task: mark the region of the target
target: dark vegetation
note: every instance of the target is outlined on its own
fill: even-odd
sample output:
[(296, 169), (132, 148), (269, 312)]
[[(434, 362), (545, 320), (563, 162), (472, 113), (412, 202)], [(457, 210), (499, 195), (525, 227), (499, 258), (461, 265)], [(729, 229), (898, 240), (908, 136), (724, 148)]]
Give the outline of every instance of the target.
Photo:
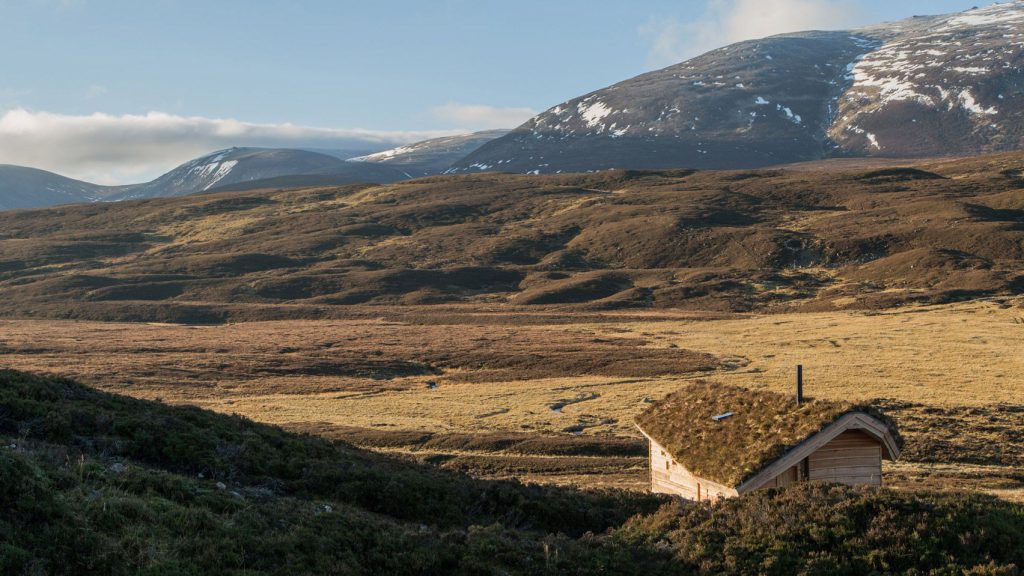
[(1017, 177), (1024, 163), (1020, 153), (926, 164), (916, 168), (817, 170), (607, 172), (595, 174), (534, 177), (495, 174), (428, 178), (387, 185), (228, 192), (175, 198), (0, 213), (0, 314), (8, 316), (207, 323), (244, 320), (330, 317), (338, 307), (360, 305), (472, 304), (530, 309), (542, 306), (577, 311), (657, 307), (722, 312), (885, 308), (913, 302), (936, 303), (1024, 292), (1024, 193)]
[(651, 496), (618, 492), (584, 493), (505, 482), (483, 482), (377, 456), (341, 443), (290, 434), (273, 427), (190, 408), (177, 408), (97, 392), (64, 379), (37, 377), (10, 371), (0, 373), (0, 434), (6, 438), (0, 454), (0, 509), (0, 547), (3, 573), (133, 573), (141, 567), (157, 574), (255, 570), (279, 573), (439, 573), (466, 563), (489, 564), (487, 547), (509, 545), (520, 536), (538, 546), (546, 533), (559, 533), (574, 537), (620, 525), (636, 512), (653, 511), (659, 502)]
[(239, 418), (99, 393), (67, 380), (0, 371), (0, 572), (7, 574), (682, 574), (710, 573), (815, 574), (960, 574), (1015, 574), (1024, 563), (1024, 508), (983, 496), (916, 494), (807, 484), (793, 490), (761, 492), (714, 506), (689, 506), (623, 492), (586, 492), (475, 480), (423, 466), (392, 460), (339, 443), (290, 433)]

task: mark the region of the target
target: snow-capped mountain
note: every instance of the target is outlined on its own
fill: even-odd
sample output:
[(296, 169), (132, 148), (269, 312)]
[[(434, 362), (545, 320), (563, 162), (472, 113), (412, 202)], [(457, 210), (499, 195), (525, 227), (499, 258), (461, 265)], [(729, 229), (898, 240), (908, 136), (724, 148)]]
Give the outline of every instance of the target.
[(437, 174), (449, 168), (452, 164), (468, 155), (488, 142), (507, 134), (510, 130), (489, 130), (462, 135), (436, 138), (366, 155), (350, 158), (349, 162), (379, 163), (395, 167), (413, 177)]
[(1010, 2), (943, 17), (910, 19), (891, 26), (865, 29), (864, 34), (880, 37), (891, 34), (888, 40), (851, 63), (847, 79), (852, 83), (838, 102), (835, 119), (829, 129), (829, 135), (844, 152), (885, 156), (908, 156), (962, 154), (1021, 149), (1024, 138), (1024, 2)]
[(730, 45), (668, 68), (648, 73), (557, 105), (457, 162), (452, 171), (548, 172), (661, 167), (727, 168), (753, 167), (839, 156), (874, 156), (901, 157), (968, 154), (1019, 149), (1024, 145), (1024, 2), (1016, 1), (944, 16), (920, 17), (851, 31), (795, 33)]
[(70, 179), (47, 171), (17, 166), (0, 165), (0, 209), (36, 208), (61, 204), (177, 196), (228, 188), (236, 190), (265, 186), (286, 187), (296, 185), (339, 185), (358, 182), (385, 183), (408, 178), (403, 171), (387, 165), (371, 163), (351, 163), (333, 156), (304, 150), (283, 149), (232, 148), (209, 154), (186, 163), (148, 183), (120, 186), (103, 186)]
[(263, 186), (278, 187), (317, 185), (339, 185), (358, 182), (383, 183), (441, 173), (457, 160), (486, 142), (503, 135), (508, 131), (494, 130), (431, 140), (353, 158), (339, 157), (344, 151), (317, 151), (297, 149), (232, 148), (211, 153), (185, 163), (150, 182), (121, 186), (103, 186), (69, 179), (50, 172), (25, 167), (0, 165), (0, 209), (35, 208), (59, 204), (181, 196), (207, 191), (240, 190)]
[(7, 165), (0, 165), (0, 210), (27, 208), (42, 206), (96, 201), (105, 189), (105, 187), (67, 178), (47, 171), (26, 167)]
[(176, 168), (153, 181), (143, 184), (120, 187), (104, 195), (105, 200), (119, 200), (139, 198), (181, 196), (228, 186), (298, 175), (328, 175), (337, 176), (336, 183), (353, 182), (389, 182), (403, 178), (400, 172), (382, 167), (353, 165), (333, 156), (304, 150), (291, 149), (231, 148), (200, 157)]

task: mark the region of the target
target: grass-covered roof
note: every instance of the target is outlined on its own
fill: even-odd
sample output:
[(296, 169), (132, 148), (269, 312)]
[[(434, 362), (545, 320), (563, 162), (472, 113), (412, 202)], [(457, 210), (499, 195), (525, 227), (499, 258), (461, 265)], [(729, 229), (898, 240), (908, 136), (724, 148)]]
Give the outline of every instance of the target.
[[(737, 486), (789, 451), (845, 414), (851, 412), (865, 412), (889, 425), (893, 436), (899, 441), (895, 427), (889, 419), (868, 405), (807, 399), (798, 407), (793, 396), (697, 381), (653, 405), (637, 418), (637, 423), (645, 433), (668, 450), (676, 460), (697, 476), (729, 486)], [(716, 422), (712, 417), (732, 411), (732, 416)]]

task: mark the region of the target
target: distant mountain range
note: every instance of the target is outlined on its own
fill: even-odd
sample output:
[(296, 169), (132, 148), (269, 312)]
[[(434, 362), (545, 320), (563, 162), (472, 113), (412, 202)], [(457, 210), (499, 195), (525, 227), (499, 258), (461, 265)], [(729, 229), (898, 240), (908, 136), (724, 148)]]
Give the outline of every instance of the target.
[(455, 164), (451, 172), (492, 171), (549, 173), (617, 168), (745, 168), (845, 156), (908, 157), (964, 155), (1021, 149), (1024, 139), (1024, 3), (1012, 2), (945, 16), (919, 17), (852, 31), (796, 33), (730, 45), (668, 68), (648, 73), (562, 103), (538, 115), (502, 138), (491, 141)]
[(283, 149), (233, 148), (202, 157), (182, 165), (151, 182), (138, 185), (119, 187), (104, 195), (105, 200), (117, 200), (158, 197), (181, 196), (223, 187), (242, 184), (250, 184), (270, 179), (301, 175), (331, 176), (338, 183), (368, 182), (377, 183), (396, 181), (404, 178), (400, 171), (372, 165), (353, 165), (333, 156), (304, 150)]
[(738, 43), (561, 103), (511, 131), (495, 130), (432, 140), (350, 157), (356, 151), (231, 148), (190, 161), (149, 183), (117, 187), (99, 186), (28, 168), (0, 165), (0, 209), (39, 207), (62, 203), (177, 196), (206, 191), (355, 183), (384, 183), (430, 175), (488, 171), (527, 173), (587, 172), (617, 168), (642, 169), (679, 168), (716, 169), (750, 168), (840, 157), (904, 158), (971, 155), (1024, 149), (1024, 2), (1016, 1), (944, 16), (919, 17), (850, 31), (797, 33)]
[(348, 159), (340, 157), (347, 151), (289, 149), (233, 148), (212, 153), (188, 162), (150, 182), (123, 186), (104, 186), (70, 179), (47, 171), (17, 166), (0, 165), (0, 210), (44, 207), (61, 204), (182, 196), (201, 192), (276, 187), (280, 188), (319, 185), (339, 185), (355, 183), (384, 183), (441, 173), (453, 163), (484, 143), (508, 131), (493, 130), (484, 132), (430, 140), (372, 154)]

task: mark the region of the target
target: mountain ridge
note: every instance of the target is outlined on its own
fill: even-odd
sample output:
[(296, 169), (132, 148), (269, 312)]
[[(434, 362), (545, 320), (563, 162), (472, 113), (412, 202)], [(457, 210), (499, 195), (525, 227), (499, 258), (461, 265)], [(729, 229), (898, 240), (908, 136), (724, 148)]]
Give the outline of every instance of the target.
[(318, 184), (341, 185), (355, 183), (385, 183), (440, 173), (463, 155), (506, 131), (493, 130), (428, 140), (353, 158), (345, 157), (346, 150), (282, 148), (234, 147), (215, 151), (186, 162), (151, 181), (137, 184), (108, 186), (79, 181), (40, 169), (0, 164), (0, 210), (36, 208), (54, 205), (179, 196), (215, 190), (241, 190), (265, 186), (293, 187)]
[(0, 193), (0, 210), (32, 208), (47, 205), (98, 201), (101, 193), (105, 187), (69, 178), (47, 171), (29, 167), (0, 164), (0, 180), (10, 188)]
[(507, 134), (511, 130), (497, 129), (481, 131), (462, 135), (436, 138), (398, 147), (367, 155), (349, 158), (348, 162), (365, 163), (376, 163), (394, 166), (402, 170), (410, 177), (418, 177), (442, 173), (456, 162), (477, 149), (485, 143)]
[(488, 143), (453, 166), (451, 172), (500, 171), (532, 173), (587, 171), (617, 168), (652, 169), (662, 168), (743, 169), (836, 157), (900, 157), (957, 156), (1017, 150), (1024, 145), (1024, 75), (1016, 64), (1024, 55), (1024, 3), (1014, 2), (940, 16), (919, 17), (847, 31), (794, 33), (735, 43), (660, 70), (649, 72), (563, 102), (534, 117), (505, 136)]

